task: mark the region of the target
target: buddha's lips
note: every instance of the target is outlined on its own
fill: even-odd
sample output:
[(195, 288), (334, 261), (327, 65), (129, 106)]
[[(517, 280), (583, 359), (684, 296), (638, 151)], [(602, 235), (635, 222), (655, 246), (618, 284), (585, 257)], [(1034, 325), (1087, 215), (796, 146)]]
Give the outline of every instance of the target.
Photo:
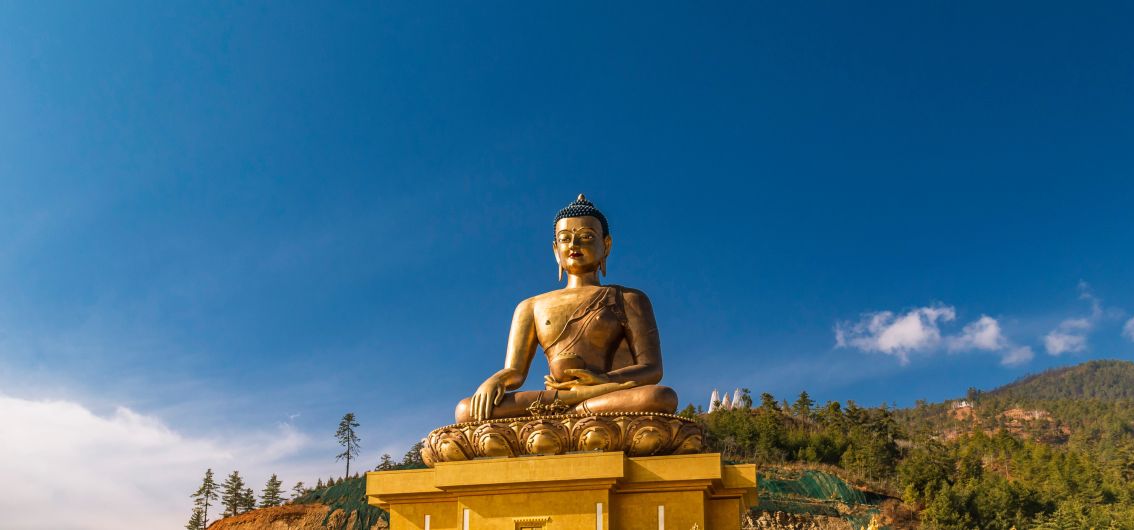
[(569, 257), (574, 258), (579, 258), (583, 257), (583, 254), (580, 252), (573, 252), (569, 254)]

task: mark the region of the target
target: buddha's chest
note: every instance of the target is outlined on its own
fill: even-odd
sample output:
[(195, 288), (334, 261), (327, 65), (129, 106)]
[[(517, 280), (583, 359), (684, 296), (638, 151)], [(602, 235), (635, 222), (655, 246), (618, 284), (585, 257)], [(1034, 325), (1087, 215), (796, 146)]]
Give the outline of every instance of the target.
[(537, 338), (541, 346), (546, 349), (554, 345), (569, 346), (578, 355), (600, 352), (607, 353), (614, 350), (622, 338), (623, 331), (621, 323), (613, 308), (609, 306), (599, 305), (588, 311), (580, 311), (581, 306), (587, 303), (593, 293), (581, 293), (558, 296), (544, 300), (534, 306)]

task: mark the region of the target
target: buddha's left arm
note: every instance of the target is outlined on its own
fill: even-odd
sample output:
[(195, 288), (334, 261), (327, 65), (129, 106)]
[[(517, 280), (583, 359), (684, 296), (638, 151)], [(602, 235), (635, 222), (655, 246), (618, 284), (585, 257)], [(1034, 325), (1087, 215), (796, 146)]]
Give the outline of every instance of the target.
[(632, 289), (623, 289), (624, 310), (628, 321), (625, 327), (626, 340), (635, 360), (635, 364), (617, 369), (606, 374), (612, 382), (632, 382), (638, 385), (650, 385), (659, 383), (663, 374), (659, 334), (651, 304), (645, 293)]

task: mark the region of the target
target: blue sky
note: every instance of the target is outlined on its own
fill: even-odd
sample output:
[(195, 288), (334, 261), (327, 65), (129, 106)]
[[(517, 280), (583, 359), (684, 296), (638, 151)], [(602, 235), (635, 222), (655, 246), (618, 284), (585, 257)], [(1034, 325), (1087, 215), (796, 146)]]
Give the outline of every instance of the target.
[(225, 465), (193, 452), (190, 484), (204, 467), (240, 467), (238, 447), (282, 432), (296, 442), (259, 466), (291, 469), (290, 482), (334, 473), (332, 432), (343, 412), (354, 411), (362, 422), (363, 465), (373, 466), (382, 451), (399, 453), (429, 429), (451, 421), (452, 406), (501, 365), (510, 313), (520, 299), (556, 288), (550, 245), (552, 216), (578, 193), (585, 193), (608, 215), (615, 243), (607, 281), (644, 289), (657, 310), (669, 383), (685, 402), (704, 404), (711, 390), (741, 387), (791, 398), (806, 388), (815, 398), (904, 405), (959, 396), (970, 386), (992, 388), (1034, 371), (1096, 358), (1134, 359), (1134, 333), (1122, 335), (1134, 312), (1134, 182), (1134, 65), (1130, 58), (1131, 6), (1121, 3), (881, 3), (876, 5), (519, 3), (237, 4), (59, 2), (0, 5), (0, 323), (0, 391), (16, 408), (48, 403), (80, 405), (89, 422), (131, 421), (124, 410), (188, 443), (213, 443)]

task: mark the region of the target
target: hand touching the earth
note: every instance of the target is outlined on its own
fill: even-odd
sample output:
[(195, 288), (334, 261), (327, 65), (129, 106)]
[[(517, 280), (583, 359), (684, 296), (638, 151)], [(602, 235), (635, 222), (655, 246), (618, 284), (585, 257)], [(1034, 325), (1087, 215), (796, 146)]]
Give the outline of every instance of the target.
[(473, 418), (478, 420), (490, 419), (493, 407), (500, 404), (505, 394), (506, 390), (504, 383), (497, 376), (492, 376), (487, 379), (476, 391), (472, 397), (470, 405), (470, 411)]

